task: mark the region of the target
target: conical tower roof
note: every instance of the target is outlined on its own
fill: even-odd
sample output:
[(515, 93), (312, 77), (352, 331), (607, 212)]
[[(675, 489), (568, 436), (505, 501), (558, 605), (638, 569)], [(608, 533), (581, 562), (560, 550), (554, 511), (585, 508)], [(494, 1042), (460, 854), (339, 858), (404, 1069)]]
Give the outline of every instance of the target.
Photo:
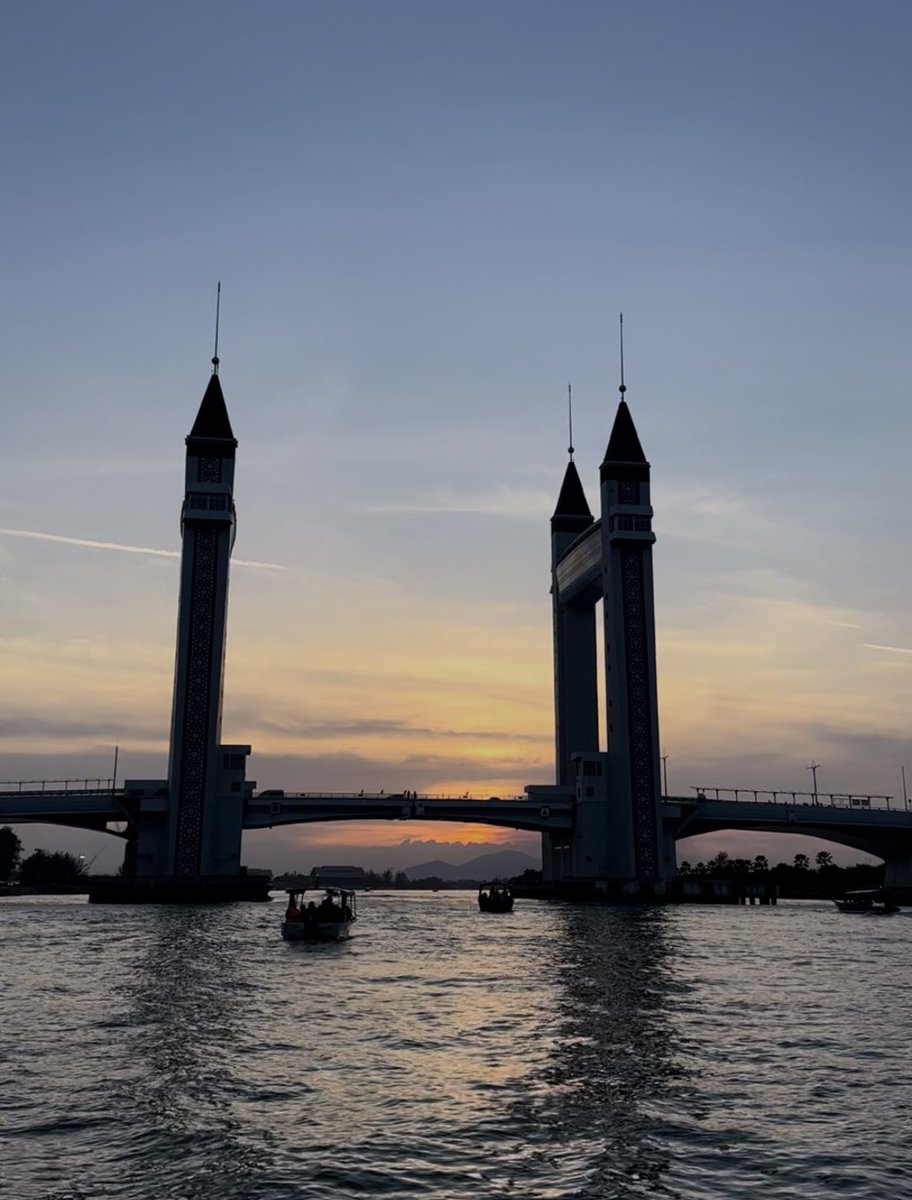
[(605, 454), (604, 463), (615, 462), (647, 464), (627, 402), (622, 399), (619, 404), (614, 423)]
[(614, 423), (600, 470), (600, 477), (603, 482), (607, 479), (619, 480), (623, 479), (649, 481), (649, 464), (645, 456), (629, 409), (623, 397), (618, 406)]
[(210, 379), (188, 439), (221, 440), (230, 440), (236, 443), (227, 410), (218, 375), (214, 372)]
[(556, 507), (551, 519), (551, 532), (580, 532), (589, 526), (593, 520), (575, 464), (572, 459), (568, 462)]

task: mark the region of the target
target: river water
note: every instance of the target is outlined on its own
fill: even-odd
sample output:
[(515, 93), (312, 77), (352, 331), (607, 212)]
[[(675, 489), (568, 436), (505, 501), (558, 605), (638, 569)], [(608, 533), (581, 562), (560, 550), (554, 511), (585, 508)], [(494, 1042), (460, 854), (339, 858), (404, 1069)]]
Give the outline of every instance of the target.
[(673, 1197), (685, 1199), (912, 1198), (912, 913), (880, 919), (839, 914), (827, 903), (784, 903), (774, 908), (705, 907), (617, 908), (518, 901), (512, 915), (480, 914), (472, 892), (361, 894), (356, 938), (336, 946), (288, 945), (279, 938), (281, 903), (190, 908), (90, 906), (81, 897), (0, 900), (0, 1195), (5, 1200), (326, 1200), (353, 1197), (444, 1200)]

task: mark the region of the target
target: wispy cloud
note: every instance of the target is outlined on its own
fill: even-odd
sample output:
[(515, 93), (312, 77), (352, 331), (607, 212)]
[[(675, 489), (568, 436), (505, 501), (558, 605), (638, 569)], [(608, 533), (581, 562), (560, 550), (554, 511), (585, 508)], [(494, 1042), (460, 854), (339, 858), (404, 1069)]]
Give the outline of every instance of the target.
[(539, 734), (522, 731), (460, 729), (414, 725), (407, 721), (384, 718), (351, 718), (336, 720), (291, 720), (283, 722), (258, 718), (256, 712), (248, 713), (249, 722), (268, 732), (310, 739), (330, 739), (354, 737), (392, 737), (460, 739), (472, 741), (514, 742), (521, 741), (539, 744), (548, 739)]
[[(4, 536), (36, 540), (98, 550), (113, 551), (155, 557), (180, 558), (180, 551), (168, 550), (52, 534), (36, 531), (6, 528), (0, 528), (0, 536)], [(232, 558), (232, 565), (236, 566), (276, 571), (288, 571), (288, 566), (253, 560), (247, 560)]]
[(912, 648), (901, 647), (869, 643), (863, 643), (865, 648), (893, 653), (904, 654), (908, 654), (912, 655)]
[(510, 518), (542, 520), (542, 513), (549, 514), (553, 508), (555, 495), (532, 489), (508, 488), (504, 487), (493, 492), (474, 495), (458, 495), (450, 493), (434, 493), (398, 500), (371, 502), (358, 506), (357, 510), (369, 514), (441, 514), (490, 515)]

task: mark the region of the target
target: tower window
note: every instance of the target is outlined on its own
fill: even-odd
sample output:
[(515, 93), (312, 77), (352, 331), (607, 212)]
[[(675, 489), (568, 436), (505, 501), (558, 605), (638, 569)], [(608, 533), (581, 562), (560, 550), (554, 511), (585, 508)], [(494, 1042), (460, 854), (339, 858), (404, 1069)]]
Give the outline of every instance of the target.
[(198, 461), (198, 472), (197, 477), (199, 482), (221, 482), (221, 474), (222, 460), (217, 457), (201, 457)]

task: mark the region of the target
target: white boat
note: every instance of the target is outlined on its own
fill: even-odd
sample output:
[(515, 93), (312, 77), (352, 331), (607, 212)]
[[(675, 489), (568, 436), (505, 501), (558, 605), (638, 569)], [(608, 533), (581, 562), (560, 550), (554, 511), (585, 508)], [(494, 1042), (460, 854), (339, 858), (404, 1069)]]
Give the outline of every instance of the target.
[(351, 937), (351, 928), (356, 918), (356, 900), (354, 891), (337, 888), (319, 889), (320, 899), (305, 901), (306, 889), (288, 889), (288, 902), (281, 928), (282, 936), (286, 941), (329, 942), (343, 940)]

